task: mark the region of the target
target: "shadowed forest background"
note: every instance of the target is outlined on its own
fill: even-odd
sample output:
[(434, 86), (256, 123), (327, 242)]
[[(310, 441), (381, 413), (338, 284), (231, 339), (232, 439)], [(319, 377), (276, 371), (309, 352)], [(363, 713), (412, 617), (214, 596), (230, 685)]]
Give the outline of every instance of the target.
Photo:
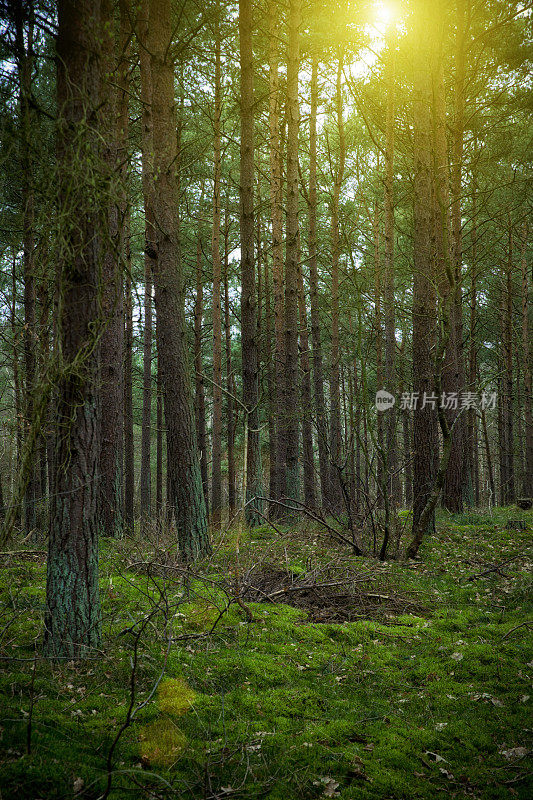
[(0, 797), (382, 798), (530, 796), (531, 540), (533, 493), (533, 428), (531, 342), (531, 3), (488, 0), (317, 2), (309, 0), (181, 0), (4, 0), (0, 5), (0, 689), (6, 713), (0, 719)]

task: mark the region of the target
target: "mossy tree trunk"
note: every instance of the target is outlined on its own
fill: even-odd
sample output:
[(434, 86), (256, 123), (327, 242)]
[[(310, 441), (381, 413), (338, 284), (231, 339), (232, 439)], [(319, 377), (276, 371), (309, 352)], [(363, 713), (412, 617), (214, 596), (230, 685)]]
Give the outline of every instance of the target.
[(59, 298), (58, 334), (62, 359), (55, 418), (54, 491), (51, 501), (44, 640), (44, 653), (51, 658), (72, 659), (90, 655), (100, 644), (100, 609), (98, 579), (98, 520), (99, 408), (99, 334), (101, 330), (101, 312), (99, 300), (99, 273), (100, 249), (97, 234), (99, 219), (108, 210), (105, 194), (88, 207), (87, 197), (94, 197), (94, 187), (99, 185), (101, 166), (98, 149), (99, 91), (101, 72), (100, 43), (100, 3), (96, 0), (59, 0), (57, 48), (58, 59), (57, 94), (59, 112), (58, 148), (60, 226), (57, 259)]

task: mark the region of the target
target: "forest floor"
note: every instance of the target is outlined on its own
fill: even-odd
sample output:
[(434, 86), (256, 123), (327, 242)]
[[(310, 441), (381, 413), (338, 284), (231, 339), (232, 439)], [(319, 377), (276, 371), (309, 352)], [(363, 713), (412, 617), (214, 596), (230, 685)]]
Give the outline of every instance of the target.
[[(452, 516), (439, 514), (437, 533), (424, 544), (419, 562), (404, 562), (356, 558), (317, 527), (302, 524), (278, 534), (267, 526), (244, 533), (232, 530), (219, 539), (210, 563), (187, 574), (166, 555), (136, 540), (102, 543), (103, 647), (85, 663), (50, 664), (39, 657), (45, 586), (45, 551), (16, 549), (0, 555), (0, 798), (250, 798), (434, 798), (437, 791), (442, 797), (497, 798), (532, 797), (533, 657), (531, 577), (533, 513), (510, 508)], [(527, 530), (506, 530), (508, 519), (526, 520)]]

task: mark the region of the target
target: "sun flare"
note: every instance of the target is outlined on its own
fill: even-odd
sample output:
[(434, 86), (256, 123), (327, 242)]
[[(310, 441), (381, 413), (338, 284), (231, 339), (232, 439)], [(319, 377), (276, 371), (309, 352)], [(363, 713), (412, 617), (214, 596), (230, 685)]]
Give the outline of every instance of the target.
[(375, 24), (380, 28), (385, 28), (392, 24), (396, 17), (395, 8), (389, 3), (383, 2), (380, 0), (375, 3)]

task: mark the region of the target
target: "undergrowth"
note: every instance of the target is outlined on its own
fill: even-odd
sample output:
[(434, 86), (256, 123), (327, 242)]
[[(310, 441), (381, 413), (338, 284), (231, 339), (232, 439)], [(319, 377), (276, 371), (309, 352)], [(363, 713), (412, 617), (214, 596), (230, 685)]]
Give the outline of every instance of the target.
[[(109, 797), (258, 798), (434, 798), (436, 791), (451, 797), (490, 798), (530, 798), (532, 789), (530, 766), (533, 656), (531, 633), (531, 513), (500, 509), (439, 518), (438, 531), (422, 548), (420, 562), (380, 562), (354, 557), (314, 527), (301, 524), (280, 536), (267, 527), (225, 536), (217, 544), (213, 561), (187, 576), (138, 542), (103, 543), (101, 561), (104, 649), (85, 663), (50, 664), (39, 657), (44, 598), (45, 563), (43, 554), (3, 554), (0, 586), (1, 798), (90, 798)], [(343, 623), (311, 623), (306, 610), (272, 602), (238, 604), (233, 601), (244, 575), (258, 562), (299, 575), (357, 571), (375, 594), (409, 598), (417, 613), (384, 614)], [(504, 527), (510, 517), (528, 520), (529, 531), (510, 531)], [(491, 567), (513, 558), (496, 572)]]

